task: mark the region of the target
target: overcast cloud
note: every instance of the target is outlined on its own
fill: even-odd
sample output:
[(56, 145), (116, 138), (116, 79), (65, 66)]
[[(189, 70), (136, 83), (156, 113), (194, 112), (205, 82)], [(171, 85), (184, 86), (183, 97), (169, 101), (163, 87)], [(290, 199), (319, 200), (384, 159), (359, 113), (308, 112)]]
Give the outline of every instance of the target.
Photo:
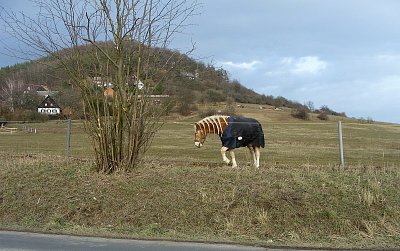
[[(192, 19), (193, 26), (184, 35), (176, 37), (171, 47), (184, 51), (188, 49), (192, 39), (196, 44), (196, 50), (192, 56), (203, 61), (228, 70), (232, 79), (237, 79), (245, 86), (265, 95), (281, 96), (300, 102), (313, 101), (317, 108), (325, 104), (335, 110), (356, 117), (371, 117), (375, 120), (400, 123), (400, 1), (396, 0), (252, 0), (245, 1), (220, 0), (202, 0), (203, 4), (201, 14)], [(27, 8), (27, 0), (18, 0), (5, 3), (11, 7)], [(0, 67), (14, 61), (1, 55)], [(4, 35), (0, 35), (0, 39), (6, 42)]]
[(293, 0), (257, 0), (241, 1), (219, 0), (205, 0), (202, 15), (196, 18), (198, 24), (189, 35), (197, 42), (196, 57), (205, 59), (228, 70), (232, 79), (237, 79), (247, 87), (266, 95), (282, 96), (300, 102), (313, 101), (316, 107), (326, 105), (339, 112), (346, 112), (348, 116), (361, 117), (371, 117), (376, 120), (400, 123), (400, 14), (400, 1), (392, 0)]

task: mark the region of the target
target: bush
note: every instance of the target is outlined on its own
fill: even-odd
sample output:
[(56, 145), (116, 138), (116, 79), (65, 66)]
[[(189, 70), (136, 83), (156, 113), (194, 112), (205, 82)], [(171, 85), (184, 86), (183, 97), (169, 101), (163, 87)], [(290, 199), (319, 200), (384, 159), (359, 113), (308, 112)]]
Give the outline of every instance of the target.
[(227, 100), (226, 95), (219, 91), (214, 90), (210, 89), (203, 94), (203, 98), (207, 101), (211, 103), (223, 102)]
[(49, 116), (45, 114), (39, 113), (35, 111), (26, 110), (24, 111), (23, 111), (21, 115), (21, 119), (25, 121), (45, 122), (49, 120)]
[(362, 117), (358, 119), (358, 122), (363, 123), (365, 123), (370, 124), (374, 122), (374, 120), (370, 117), (366, 118), (366, 119)]
[(218, 111), (217, 110), (213, 108), (210, 108), (205, 111), (200, 113), (200, 117), (202, 118), (210, 116), (217, 115), (218, 113)]
[(329, 120), (328, 114), (324, 112), (321, 112), (317, 117), (318, 119), (327, 121), (328, 120)]
[(292, 109), (291, 115), (296, 118), (304, 120), (309, 120), (309, 116), (308, 112), (306, 108), (301, 107), (301, 108)]
[(190, 115), (192, 112), (193, 111), (197, 111), (198, 109), (198, 108), (195, 104), (181, 103), (180, 103), (177, 108), (177, 112), (181, 115), (186, 116)]
[(331, 110), (328, 106), (324, 105), (320, 108), (319, 112), (322, 113), (322, 112), (327, 114), (330, 115), (338, 116), (347, 117), (345, 113), (343, 112), (338, 112)]
[(225, 110), (223, 112), (224, 116), (225, 115), (233, 116), (236, 115), (236, 106), (235, 101), (232, 97), (228, 97), (227, 100), (227, 104)]

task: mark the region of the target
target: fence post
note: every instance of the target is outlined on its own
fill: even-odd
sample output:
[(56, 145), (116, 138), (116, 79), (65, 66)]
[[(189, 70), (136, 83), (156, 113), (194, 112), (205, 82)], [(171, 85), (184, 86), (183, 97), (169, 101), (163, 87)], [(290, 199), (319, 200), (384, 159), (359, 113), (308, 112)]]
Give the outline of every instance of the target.
[(343, 168), (345, 167), (344, 158), (343, 141), (342, 126), (342, 122), (340, 119), (338, 123), (339, 140), (340, 156), (340, 167)]
[(68, 162), (70, 158), (70, 144), (71, 128), (71, 119), (68, 119), (67, 124), (67, 128), (66, 149), (66, 155)]

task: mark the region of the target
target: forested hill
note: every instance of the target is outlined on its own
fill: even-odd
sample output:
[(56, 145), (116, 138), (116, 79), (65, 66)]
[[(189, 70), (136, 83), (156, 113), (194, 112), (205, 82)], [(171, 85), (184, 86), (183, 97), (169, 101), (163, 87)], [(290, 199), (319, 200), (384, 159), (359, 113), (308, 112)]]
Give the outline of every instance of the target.
[[(153, 87), (153, 94), (168, 94), (174, 99), (175, 103), (185, 105), (187, 111), (196, 105), (194, 104), (203, 103), (223, 102), (229, 100), (242, 103), (252, 103), (264, 105), (270, 105), (278, 107), (286, 106), (285, 107), (310, 109), (307, 106), (288, 100), (283, 97), (277, 97), (261, 95), (245, 87), (237, 80), (230, 79), (227, 71), (195, 60), (184, 54), (171, 50), (156, 48), (158, 49), (154, 49), (159, 61), (163, 63), (163, 70), (154, 70), (152, 77), (149, 81)], [(52, 91), (58, 91), (56, 99), (61, 107), (68, 107), (74, 110), (79, 110), (79, 96), (70, 84), (69, 78), (58, 61), (54, 60), (49, 56), (38, 60), (12, 66), (0, 68), (0, 92), (5, 90), (6, 83), (10, 81), (21, 83), (25, 86), (28, 85), (45, 85)], [(29, 105), (34, 106), (35, 101), (31, 101), (32, 104), (25, 105), (25, 110)], [(86, 61), (88, 65), (91, 63), (89, 56)], [(90, 47), (86, 46), (85, 50), (89, 51)], [(4, 95), (2, 95), (3, 99), (3, 107), (4, 105)], [(18, 103), (24, 103), (24, 101)]]

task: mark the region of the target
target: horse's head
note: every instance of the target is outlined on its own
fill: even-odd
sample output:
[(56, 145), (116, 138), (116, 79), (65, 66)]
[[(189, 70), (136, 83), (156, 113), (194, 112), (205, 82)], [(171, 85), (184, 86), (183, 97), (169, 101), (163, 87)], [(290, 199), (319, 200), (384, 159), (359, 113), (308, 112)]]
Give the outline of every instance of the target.
[(195, 124), (195, 136), (194, 143), (195, 141), (195, 146), (200, 148), (204, 143), (206, 139), (206, 134), (204, 130), (197, 124)]

